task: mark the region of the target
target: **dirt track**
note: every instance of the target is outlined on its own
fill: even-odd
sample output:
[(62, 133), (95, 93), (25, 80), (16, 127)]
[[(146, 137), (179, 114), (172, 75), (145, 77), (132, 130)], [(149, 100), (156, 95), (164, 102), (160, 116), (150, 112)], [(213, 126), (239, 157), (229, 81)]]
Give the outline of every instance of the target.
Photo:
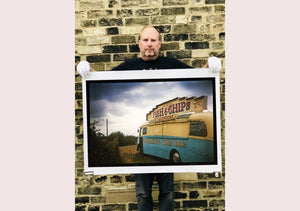
[(138, 153), (137, 148), (137, 146), (135, 145), (129, 145), (127, 146), (123, 146), (119, 147), (119, 148), (121, 155), (126, 154), (134, 154)]

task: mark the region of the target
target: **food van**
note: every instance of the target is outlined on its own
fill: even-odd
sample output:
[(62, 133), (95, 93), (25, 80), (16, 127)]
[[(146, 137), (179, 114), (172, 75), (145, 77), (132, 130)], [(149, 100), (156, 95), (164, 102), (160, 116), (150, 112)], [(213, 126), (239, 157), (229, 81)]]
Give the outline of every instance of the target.
[(183, 163), (210, 163), (215, 161), (215, 149), (213, 116), (213, 112), (207, 110), (207, 96), (189, 98), (185, 97), (181, 98), (176, 98), (156, 106), (152, 111), (147, 114), (147, 122), (140, 126), (137, 144), (137, 148), (139, 152), (145, 154), (169, 160), (176, 164)]

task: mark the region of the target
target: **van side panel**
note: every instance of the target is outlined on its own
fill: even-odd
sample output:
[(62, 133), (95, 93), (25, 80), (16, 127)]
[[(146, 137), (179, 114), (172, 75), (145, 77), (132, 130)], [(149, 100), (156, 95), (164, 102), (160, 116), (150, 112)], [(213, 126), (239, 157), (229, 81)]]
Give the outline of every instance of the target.
[(214, 160), (213, 141), (196, 138), (187, 138), (172, 136), (143, 136), (143, 150), (144, 154), (147, 154), (169, 160), (170, 158), (170, 154), (174, 149), (179, 153), (181, 158), (181, 162), (211, 162)]

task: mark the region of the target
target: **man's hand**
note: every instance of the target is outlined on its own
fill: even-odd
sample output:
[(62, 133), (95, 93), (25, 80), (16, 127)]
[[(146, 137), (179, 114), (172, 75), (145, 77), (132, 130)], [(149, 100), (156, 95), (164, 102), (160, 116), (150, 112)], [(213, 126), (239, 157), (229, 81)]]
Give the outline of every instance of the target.
[(220, 71), (222, 67), (221, 60), (219, 58), (215, 57), (209, 57), (208, 60), (208, 68), (213, 72), (218, 72)]
[(85, 61), (81, 61), (77, 66), (77, 71), (81, 76), (82, 78), (86, 78), (89, 74), (91, 70), (91, 68), (89, 62)]

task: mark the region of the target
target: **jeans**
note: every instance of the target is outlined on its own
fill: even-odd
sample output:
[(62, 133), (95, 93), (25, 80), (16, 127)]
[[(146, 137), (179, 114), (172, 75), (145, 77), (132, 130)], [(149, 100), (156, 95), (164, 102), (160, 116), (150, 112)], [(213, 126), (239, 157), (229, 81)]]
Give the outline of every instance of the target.
[(138, 207), (139, 211), (152, 211), (153, 209), (152, 188), (154, 177), (156, 176), (159, 187), (159, 210), (162, 211), (174, 211), (174, 174), (172, 173), (157, 173), (155, 174), (136, 174), (135, 176), (136, 188), (136, 194), (138, 205)]

